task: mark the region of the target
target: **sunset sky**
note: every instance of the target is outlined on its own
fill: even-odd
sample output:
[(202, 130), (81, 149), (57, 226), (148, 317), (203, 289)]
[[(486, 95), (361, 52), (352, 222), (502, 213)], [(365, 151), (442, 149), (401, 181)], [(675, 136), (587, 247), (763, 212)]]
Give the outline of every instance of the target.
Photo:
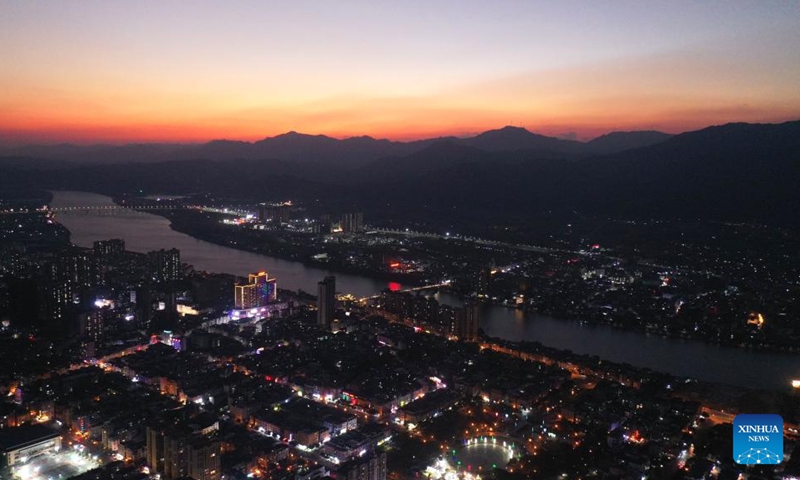
[(464, 135), (512, 124), (548, 135), (574, 135), (584, 140), (612, 130), (657, 129), (675, 133), (733, 121), (774, 122), (800, 118), (800, 1), (481, 1), (216, 1), (0, 1), (0, 144), (13, 145), (42, 142), (94, 143), (163, 141), (194, 142), (219, 138), (254, 140), (292, 130), (344, 137), (364, 134), (400, 140), (449, 134)]

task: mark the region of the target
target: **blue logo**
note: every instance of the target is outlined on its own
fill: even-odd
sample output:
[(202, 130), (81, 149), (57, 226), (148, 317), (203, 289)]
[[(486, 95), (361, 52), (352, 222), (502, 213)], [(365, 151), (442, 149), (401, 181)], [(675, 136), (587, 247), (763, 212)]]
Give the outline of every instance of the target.
[(736, 463), (744, 465), (765, 464), (779, 464), (783, 459), (783, 419), (777, 414), (740, 414), (735, 417), (733, 424), (733, 457)]

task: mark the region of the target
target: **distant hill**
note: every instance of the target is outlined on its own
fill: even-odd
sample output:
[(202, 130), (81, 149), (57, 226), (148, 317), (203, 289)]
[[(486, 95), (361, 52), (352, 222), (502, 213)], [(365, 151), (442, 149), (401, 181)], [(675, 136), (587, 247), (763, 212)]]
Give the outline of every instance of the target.
[[(449, 205), (453, 208), (472, 210), (480, 208), (506, 212), (571, 211), (636, 218), (699, 218), (723, 220), (752, 220), (768, 222), (797, 223), (796, 207), (800, 202), (800, 121), (774, 125), (730, 124), (677, 135), (654, 145), (607, 155), (585, 158), (560, 158), (526, 150), (511, 152), (489, 152), (479, 155), (450, 147), (443, 151), (428, 149), (408, 158), (383, 163), (384, 175), (373, 174), (359, 188), (364, 194), (364, 203), (382, 204), (391, 201), (407, 210), (432, 205)], [(408, 173), (404, 161), (424, 166), (424, 175)]]
[(795, 217), (793, 211), (800, 202), (800, 127), (800, 121), (778, 124), (728, 124), (677, 135), (663, 142), (644, 148), (626, 151), (588, 163), (584, 168), (584, 177), (592, 179), (583, 198), (583, 207), (587, 209), (606, 210), (642, 215), (723, 218), (769, 219)]
[(627, 132), (613, 132), (596, 138), (586, 143), (587, 148), (596, 154), (612, 154), (621, 152), (627, 150), (645, 147), (662, 142), (672, 137), (673, 135), (657, 131), (631, 131)]
[(68, 168), (75, 166), (75, 164), (66, 160), (25, 156), (10, 156), (6, 157), (0, 157), (0, 168), (12, 169), (24, 171), (39, 172), (45, 172), (49, 170), (56, 170)]
[(131, 144), (119, 146), (111, 145), (96, 145), (80, 146), (69, 144), (58, 144), (54, 145), (32, 145), (23, 147), (0, 149), (0, 164), (4, 157), (24, 157), (51, 160), (58, 160), (79, 163), (119, 163), (142, 162), (157, 162), (173, 159), (176, 151), (192, 148), (192, 145), (180, 144)]
[[(276, 160), (241, 160), (196, 160), (189, 162), (177, 160), (153, 163), (71, 165), (63, 168), (56, 168), (45, 171), (6, 165), (0, 160), (0, 189), (50, 189), (91, 191), (109, 195), (145, 193), (157, 193), (186, 194), (196, 192), (207, 192), (239, 198), (262, 198), (266, 192), (278, 198), (294, 197), (297, 192), (311, 192), (322, 195), (326, 194), (329, 185), (317, 183), (309, 179), (304, 167)], [(325, 177), (325, 171), (320, 176)]]
[(341, 179), (342, 182), (350, 184), (381, 182), (408, 182), (457, 167), (465, 163), (482, 162), (487, 161), (489, 155), (485, 151), (464, 145), (456, 140), (452, 139), (445, 139), (433, 143), (426, 147), (407, 156), (383, 158), (376, 160)]
[[(193, 160), (276, 159), (285, 161), (326, 164), (340, 168), (359, 168), (382, 158), (409, 156), (444, 140), (489, 152), (528, 150), (544, 155), (576, 156), (620, 151), (623, 147), (621, 141), (616, 142), (615, 146), (595, 149), (592, 142), (586, 143), (555, 138), (533, 133), (519, 127), (504, 127), (467, 138), (445, 137), (406, 142), (393, 141), (365, 136), (337, 139), (323, 135), (309, 135), (293, 131), (254, 142), (215, 140), (202, 144), (131, 144), (118, 146), (106, 145), (75, 146), (70, 144), (36, 145), (0, 150), (0, 157), (23, 157), (67, 161), (86, 164), (131, 163), (151, 163), (176, 160)], [(632, 148), (643, 146), (642, 142), (630, 141)], [(637, 132), (629, 132), (625, 135), (633, 135)]]
[[(519, 128), (505, 128), (466, 139), (451, 138), (405, 143), (361, 137), (345, 140), (291, 133), (253, 143), (218, 141), (180, 149), (181, 158), (147, 163), (83, 164), (26, 157), (0, 159), (0, 188), (59, 188), (113, 193), (147, 191), (177, 193), (202, 191), (241, 198), (264, 199), (268, 197), (306, 199), (318, 205), (343, 204), (388, 215), (435, 210), (446, 219), (458, 212), (475, 216), (474, 221), (489, 222), (496, 212), (524, 217), (546, 211), (553, 215), (572, 212), (628, 218), (669, 218), (758, 221), (800, 225), (800, 218), (795, 211), (800, 199), (800, 121), (777, 124), (727, 124), (664, 138), (659, 132), (622, 132), (597, 139), (594, 148), (605, 153), (594, 154), (587, 144), (540, 136)], [(624, 145), (639, 147), (608, 154)]]
[(501, 129), (488, 131), (471, 138), (462, 139), (460, 143), (490, 152), (525, 150), (535, 150), (549, 152), (573, 154), (589, 152), (588, 145), (581, 142), (554, 138), (533, 133), (523, 128), (507, 126)]

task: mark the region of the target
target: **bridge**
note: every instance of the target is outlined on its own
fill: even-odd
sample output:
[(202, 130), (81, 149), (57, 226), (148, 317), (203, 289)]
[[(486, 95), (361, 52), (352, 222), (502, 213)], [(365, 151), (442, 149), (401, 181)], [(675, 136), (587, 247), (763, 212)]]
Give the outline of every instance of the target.
[[(394, 293), (401, 293), (414, 292), (432, 289), (437, 289), (443, 287), (449, 286), (451, 283), (450, 279), (438, 284), (434, 284), (415, 287), (397, 291)], [(380, 293), (371, 296), (359, 298), (358, 301), (363, 302), (374, 299), (378, 298), (382, 295)]]
[(144, 206), (122, 205), (100, 205), (96, 206), (77, 206), (57, 207), (38, 211), (47, 212), (60, 213), (79, 212), (102, 211), (136, 210), (146, 210), (150, 211), (157, 210), (177, 210), (198, 209), (201, 207), (195, 206), (180, 206), (162, 205)]
[(50, 208), (32, 209), (19, 209), (1, 210), (0, 214), (11, 215), (46, 213), (113, 213), (125, 211), (157, 211), (180, 210), (196, 210), (234, 216), (244, 216), (253, 213), (245, 210), (239, 209), (220, 208), (198, 205), (89, 205), (87, 206), (66, 206)]

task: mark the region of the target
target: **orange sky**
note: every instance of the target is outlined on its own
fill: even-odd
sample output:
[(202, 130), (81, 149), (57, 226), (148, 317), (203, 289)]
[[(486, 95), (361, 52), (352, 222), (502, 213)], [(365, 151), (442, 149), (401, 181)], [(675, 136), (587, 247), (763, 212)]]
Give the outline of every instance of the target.
[(293, 130), (342, 137), (360, 135), (398, 139), (470, 134), (511, 124), (549, 135), (573, 133), (586, 139), (614, 130), (657, 129), (674, 133), (732, 121), (774, 122), (800, 118), (800, 4), (789, 2), (651, 3), (621, 1), (602, 7), (593, 2), (544, 3), (528, 2), (411, 2), (403, 5), (353, 1), (344, 6), (321, 2), (303, 2), (283, 8), (245, 1), (232, 5), (201, 2), (190, 7), (178, 2), (84, 2), (78, 4), (23, 2), (0, 5), (0, 143), (9, 144), (49, 142), (197, 142), (220, 138), (254, 140)]

